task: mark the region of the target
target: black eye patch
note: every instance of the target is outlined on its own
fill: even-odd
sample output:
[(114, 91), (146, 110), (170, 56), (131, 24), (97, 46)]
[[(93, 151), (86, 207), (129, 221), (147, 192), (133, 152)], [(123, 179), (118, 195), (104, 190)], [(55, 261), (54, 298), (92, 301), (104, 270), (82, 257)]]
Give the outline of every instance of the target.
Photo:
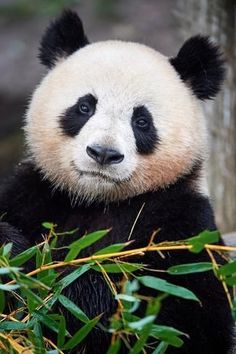
[(148, 109), (144, 106), (140, 106), (134, 108), (131, 122), (136, 142), (137, 151), (142, 154), (149, 154), (153, 152), (155, 148), (159, 141), (157, 130), (154, 125), (152, 116)]
[(91, 94), (88, 94), (84, 96), (79, 98), (76, 104), (66, 110), (63, 114), (60, 119), (60, 124), (61, 128), (65, 134), (71, 137), (73, 137), (77, 135), (83, 126), (84, 126), (91, 116), (93, 116), (96, 110), (97, 99)]

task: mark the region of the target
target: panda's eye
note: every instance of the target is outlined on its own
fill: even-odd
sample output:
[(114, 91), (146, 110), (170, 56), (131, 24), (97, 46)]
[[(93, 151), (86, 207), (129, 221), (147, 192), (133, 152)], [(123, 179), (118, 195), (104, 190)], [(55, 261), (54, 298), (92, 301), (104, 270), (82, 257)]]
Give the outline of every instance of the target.
[(147, 128), (149, 124), (147, 120), (143, 117), (139, 118), (138, 118), (135, 123), (137, 127), (142, 128)]
[(81, 103), (79, 106), (79, 111), (83, 114), (89, 114), (91, 109), (89, 105), (85, 103)]
[(60, 119), (60, 124), (62, 129), (67, 136), (73, 137), (77, 135), (82, 128), (87, 122), (96, 112), (97, 98), (91, 94), (86, 94), (78, 99), (78, 101), (72, 106), (67, 109), (62, 115)]
[(76, 108), (77, 113), (78, 113), (85, 118), (89, 118), (90, 117), (95, 113), (97, 100), (93, 95), (89, 94), (86, 95), (80, 98), (79, 99), (77, 103)]
[(154, 124), (153, 118), (151, 113), (146, 106), (142, 105), (141, 106), (137, 106), (133, 108), (133, 114), (131, 119), (131, 123), (136, 143), (137, 151), (141, 154), (148, 154), (153, 153), (158, 142), (158, 137), (156, 128)]

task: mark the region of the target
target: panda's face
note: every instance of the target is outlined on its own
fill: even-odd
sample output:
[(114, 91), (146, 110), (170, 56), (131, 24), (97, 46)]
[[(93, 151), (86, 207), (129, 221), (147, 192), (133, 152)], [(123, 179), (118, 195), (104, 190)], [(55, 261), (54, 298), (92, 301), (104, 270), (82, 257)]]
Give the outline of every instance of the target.
[(37, 165), (55, 185), (67, 190), (76, 198), (112, 200), (123, 199), (141, 193), (168, 185), (190, 170), (197, 161), (203, 158), (206, 151), (206, 132), (205, 125), (197, 99), (182, 81), (168, 59), (154, 50), (143, 45), (118, 41), (108, 41), (88, 45), (57, 64), (47, 75), (35, 92), (27, 114), (26, 124), (27, 140)]

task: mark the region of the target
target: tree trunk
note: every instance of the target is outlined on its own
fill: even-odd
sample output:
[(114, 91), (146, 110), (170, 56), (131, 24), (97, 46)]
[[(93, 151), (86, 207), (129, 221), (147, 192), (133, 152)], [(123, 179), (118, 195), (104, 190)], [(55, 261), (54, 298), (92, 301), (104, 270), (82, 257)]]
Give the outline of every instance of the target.
[(208, 163), (208, 178), (210, 193), (215, 211), (217, 223), (222, 232), (228, 232), (236, 230), (236, 96), (236, 2), (232, 0), (179, 0), (177, 14), (180, 20), (181, 34), (182, 39), (186, 39), (191, 36), (199, 33), (209, 35), (221, 46), (226, 58), (226, 62), (227, 76), (222, 90), (214, 102), (207, 102), (204, 106), (210, 134), (210, 157)]

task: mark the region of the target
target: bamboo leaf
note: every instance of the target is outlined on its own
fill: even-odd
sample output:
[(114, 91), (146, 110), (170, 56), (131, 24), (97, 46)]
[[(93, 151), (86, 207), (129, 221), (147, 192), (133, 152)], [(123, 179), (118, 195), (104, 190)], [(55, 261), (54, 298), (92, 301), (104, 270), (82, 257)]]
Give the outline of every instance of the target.
[[(142, 265), (138, 264), (126, 263), (110, 263), (108, 264), (103, 264), (102, 267), (107, 273), (117, 273), (128, 272), (132, 272), (142, 268)], [(95, 265), (91, 267), (91, 268), (99, 272), (102, 272), (101, 267)]]
[(226, 277), (224, 280), (227, 285), (231, 286), (235, 286), (236, 284), (236, 276), (231, 276), (233, 277)]
[(57, 291), (58, 289), (62, 290), (73, 282), (78, 278), (81, 276), (90, 269), (90, 265), (89, 264), (85, 264), (85, 265), (79, 267), (74, 271), (69, 274), (63, 278), (59, 280), (55, 288), (56, 288)]
[(208, 244), (215, 243), (219, 242), (220, 236), (219, 230), (218, 232), (217, 230), (213, 231), (206, 230), (202, 232), (197, 236), (193, 237), (186, 240), (188, 244), (189, 244), (193, 247), (189, 250), (194, 253), (198, 253), (202, 251), (203, 250), (205, 245)]
[(58, 324), (54, 319), (50, 317), (50, 315), (43, 314), (43, 313), (39, 311), (35, 311), (33, 314), (34, 318), (36, 318), (38, 320), (53, 331), (57, 333), (59, 332), (58, 325)]
[(16, 321), (9, 321), (5, 320), (5, 321), (0, 322), (0, 331), (8, 331), (15, 330), (20, 331), (28, 329), (32, 327), (33, 322), (31, 321), (27, 323), (24, 323)]
[(82, 250), (90, 246), (105, 236), (110, 231), (108, 230), (101, 230), (86, 235), (72, 243), (68, 247), (70, 250), (65, 259), (65, 261), (70, 261), (76, 258), (80, 252)]
[(42, 225), (45, 229), (50, 230), (51, 230), (56, 226), (52, 223), (48, 222), (43, 222)]
[(142, 277), (138, 277), (138, 280), (144, 285), (153, 289), (172, 295), (186, 299), (190, 300), (199, 301), (195, 294), (189, 290), (181, 286), (178, 286), (170, 283), (166, 281), (166, 280), (151, 276), (144, 276)]
[(213, 267), (212, 263), (208, 262), (198, 262), (200, 263), (195, 263), (183, 264), (175, 266), (170, 267), (167, 271), (170, 274), (175, 275), (190, 274), (194, 273), (205, 272), (213, 269)]
[(45, 354), (46, 350), (45, 349), (44, 340), (43, 338), (41, 326), (39, 322), (36, 322), (34, 325), (33, 331), (29, 331), (29, 338), (34, 346), (34, 354)]
[(15, 266), (19, 267), (20, 266), (25, 263), (30, 259), (36, 254), (37, 248), (39, 246), (34, 246), (26, 250), (14, 257), (10, 260), (10, 265), (14, 267)]
[(166, 342), (161, 342), (158, 346), (153, 352), (152, 354), (165, 354), (167, 349), (168, 349), (168, 345), (169, 346)]
[(184, 342), (183, 341), (181, 338), (178, 337), (181, 335), (185, 335), (183, 332), (179, 331), (174, 328), (166, 326), (157, 325), (153, 324), (152, 327), (152, 331), (151, 329), (150, 335), (157, 339), (165, 342), (175, 347), (179, 347), (178, 348), (182, 346)]
[(58, 298), (59, 302), (69, 311), (77, 318), (81, 321), (85, 323), (89, 322), (89, 319), (85, 313), (74, 303), (66, 297), (64, 295), (60, 295)]
[(218, 274), (222, 276), (226, 276), (233, 275), (235, 272), (236, 274), (236, 261), (232, 261), (234, 262), (230, 262), (222, 266), (218, 269)]
[(5, 256), (9, 256), (10, 253), (13, 245), (13, 243), (8, 243), (4, 245), (3, 248), (2, 252), (2, 256), (7, 257)]
[(0, 290), (8, 291), (12, 291), (20, 288), (21, 287), (17, 284), (11, 284), (13, 285), (9, 284), (10, 285), (4, 284), (0, 284)]
[(153, 315), (149, 315), (151, 316), (147, 316), (137, 321), (128, 323), (129, 328), (133, 329), (134, 330), (142, 331), (142, 330), (147, 324), (151, 323), (155, 320), (155, 316)]
[(130, 242), (125, 242), (127, 243), (119, 243), (110, 245), (100, 250), (93, 255), (100, 255), (119, 252), (124, 249), (124, 248), (130, 244)]
[(108, 351), (107, 354), (118, 354), (121, 346), (121, 341), (119, 337), (114, 343), (110, 346)]
[(14, 273), (18, 272), (21, 268), (17, 267), (4, 267), (0, 268), (0, 275), (3, 275), (8, 274), (13, 272)]
[(73, 336), (65, 345), (63, 349), (66, 350), (72, 349), (80, 343), (82, 342), (82, 341), (95, 326), (99, 320), (101, 316), (98, 316), (91, 320), (87, 323), (73, 335)]
[(65, 318), (64, 316), (60, 316), (59, 321), (58, 328), (57, 345), (59, 348), (62, 347), (65, 341), (66, 331), (66, 323)]
[(0, 290), (0, 313), (3, 313), (5, 308), (6, 302), (5, 294), (3, 290)]

